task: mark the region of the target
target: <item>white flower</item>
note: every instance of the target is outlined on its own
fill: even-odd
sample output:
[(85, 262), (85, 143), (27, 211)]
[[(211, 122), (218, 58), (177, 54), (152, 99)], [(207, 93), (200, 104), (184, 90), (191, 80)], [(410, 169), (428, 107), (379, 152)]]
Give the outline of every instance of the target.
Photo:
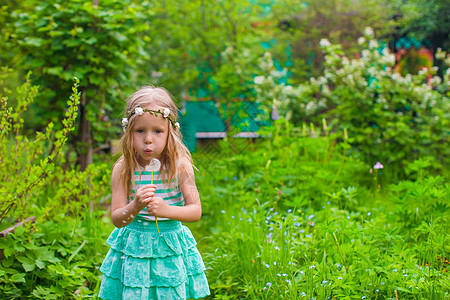
[(446, 56), (446, 52), (442, 51), (442, 49), (440, 48), (438, 48), (435, 55), (436, 57), (436, 59), (444, 60)]
[(430, 84), (436, 86), (436, 85), (440, 85), (442, 82), (441, 78), (437, 76), (433, 76), (430, 80)]
[(370, 53), (370, 51), (366, 49), (365, 48), (362, 52), (362, 57), (364, 58), (365, 57), (369, 57)]
[(321, 85), (325, 84), (327, 83), (327, 79), (325, 77), (321, 76), (320, 76), (317, 81), (318, 84)]
[(331, 44), (328, 39), (321, 39), (319, 43), (320, 46), (323, 47), (327, 47), (331, 45)]
[(254, 79), (254, 83), (260, 85), (258, 84), (262, 84), (265, 78), (264, 76), (256, 76)]
[(122, 121), (122, 125), (124, 126), (128, 125), (129, 122), (127, 118), (123, 118)]
[(359, 37), (358, 40), (358, 44), (361, 45), (365, 43), (365, 38), (363, 37)]
[(167, 118), (168, 117), (170, 113), (170, 109), (166, 108), (165, 107), (163, 114), (164, 114), (164, 118)]
[(427, 74), (428, 70), (426, 67), (422, 67), (418, 72), (418, 75), (423, 75)]
[(140, 116), (141, 115), (145, 112), (144, 111), (141, 107), (136, 107), (135, 110), (136, 115)]
[(374, 34), (374, 32), (372, 28), (370, 27), (366, 27), (364, 30), (365, 35), (369, 36), (373, 36)]
[(180, 125), (177, 121), (174, 125), (175, 127), (179, 129), (180, 127)]
[(378, 42), (374, 40), (370, 40), (369, 44), (369, 48), (377, 48), (379, 46)]

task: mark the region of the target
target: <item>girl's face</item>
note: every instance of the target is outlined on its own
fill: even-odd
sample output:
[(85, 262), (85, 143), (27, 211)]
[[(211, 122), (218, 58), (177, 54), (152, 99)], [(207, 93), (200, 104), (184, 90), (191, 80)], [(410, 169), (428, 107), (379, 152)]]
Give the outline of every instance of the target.
[[(166, 147), (169, 127), (169, 121), (160, 114), (156, 116), (148, 112), (144, 112), (141, 116), (137, 116), (132, 129), (133, 141), (133, 146), (137, 155), (137, 159), (141, 166), (145, 166), (149, 163), (151, 159), (156, 158), (161, 159), (161, 155), (165, 148)], [(144, 109), (159, 110), (157, 109), (164, 110), (164, 108), (151, 105), (143, 107)]]

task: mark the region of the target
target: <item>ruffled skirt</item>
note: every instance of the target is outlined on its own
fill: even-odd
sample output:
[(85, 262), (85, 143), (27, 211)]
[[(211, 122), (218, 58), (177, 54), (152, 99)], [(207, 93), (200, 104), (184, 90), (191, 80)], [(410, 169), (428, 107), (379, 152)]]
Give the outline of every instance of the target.
[(111, 247), (100, 269), (104, 275), (102, 281), (98, 298), (105, 299), (197, 299), (210, 294), (208, 283), (204, 272), (205, 268), (202, 258), (196, 246), (196, 242), (190, 230), (178, 221), (171, 220), (158, 222), (160, 235), (157, 231), (155, 222), (143, 220), (136, 218), (132, 223), (122, 228), (115, 228), (107, 240), (107, 244)]

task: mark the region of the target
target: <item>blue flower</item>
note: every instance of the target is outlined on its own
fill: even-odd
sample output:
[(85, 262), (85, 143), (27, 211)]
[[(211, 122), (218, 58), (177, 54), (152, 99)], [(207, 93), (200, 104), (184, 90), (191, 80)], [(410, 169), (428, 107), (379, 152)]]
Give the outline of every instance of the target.
[(268, 282), (265, 284), (269, 287), (271, 287), (272, 284), (269, 282)]

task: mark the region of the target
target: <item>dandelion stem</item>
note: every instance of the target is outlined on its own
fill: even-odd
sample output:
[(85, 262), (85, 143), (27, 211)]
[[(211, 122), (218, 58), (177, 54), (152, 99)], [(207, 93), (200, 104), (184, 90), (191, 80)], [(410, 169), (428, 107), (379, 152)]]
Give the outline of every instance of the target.
[[(160, 232), (158, 224), (157, 218), (155, 215), (155, 221), (158, 233), (160, 234)], [(151, 175), (151, 184), (153, 184), (153, 173), (154, 173), (152, 170)]]

